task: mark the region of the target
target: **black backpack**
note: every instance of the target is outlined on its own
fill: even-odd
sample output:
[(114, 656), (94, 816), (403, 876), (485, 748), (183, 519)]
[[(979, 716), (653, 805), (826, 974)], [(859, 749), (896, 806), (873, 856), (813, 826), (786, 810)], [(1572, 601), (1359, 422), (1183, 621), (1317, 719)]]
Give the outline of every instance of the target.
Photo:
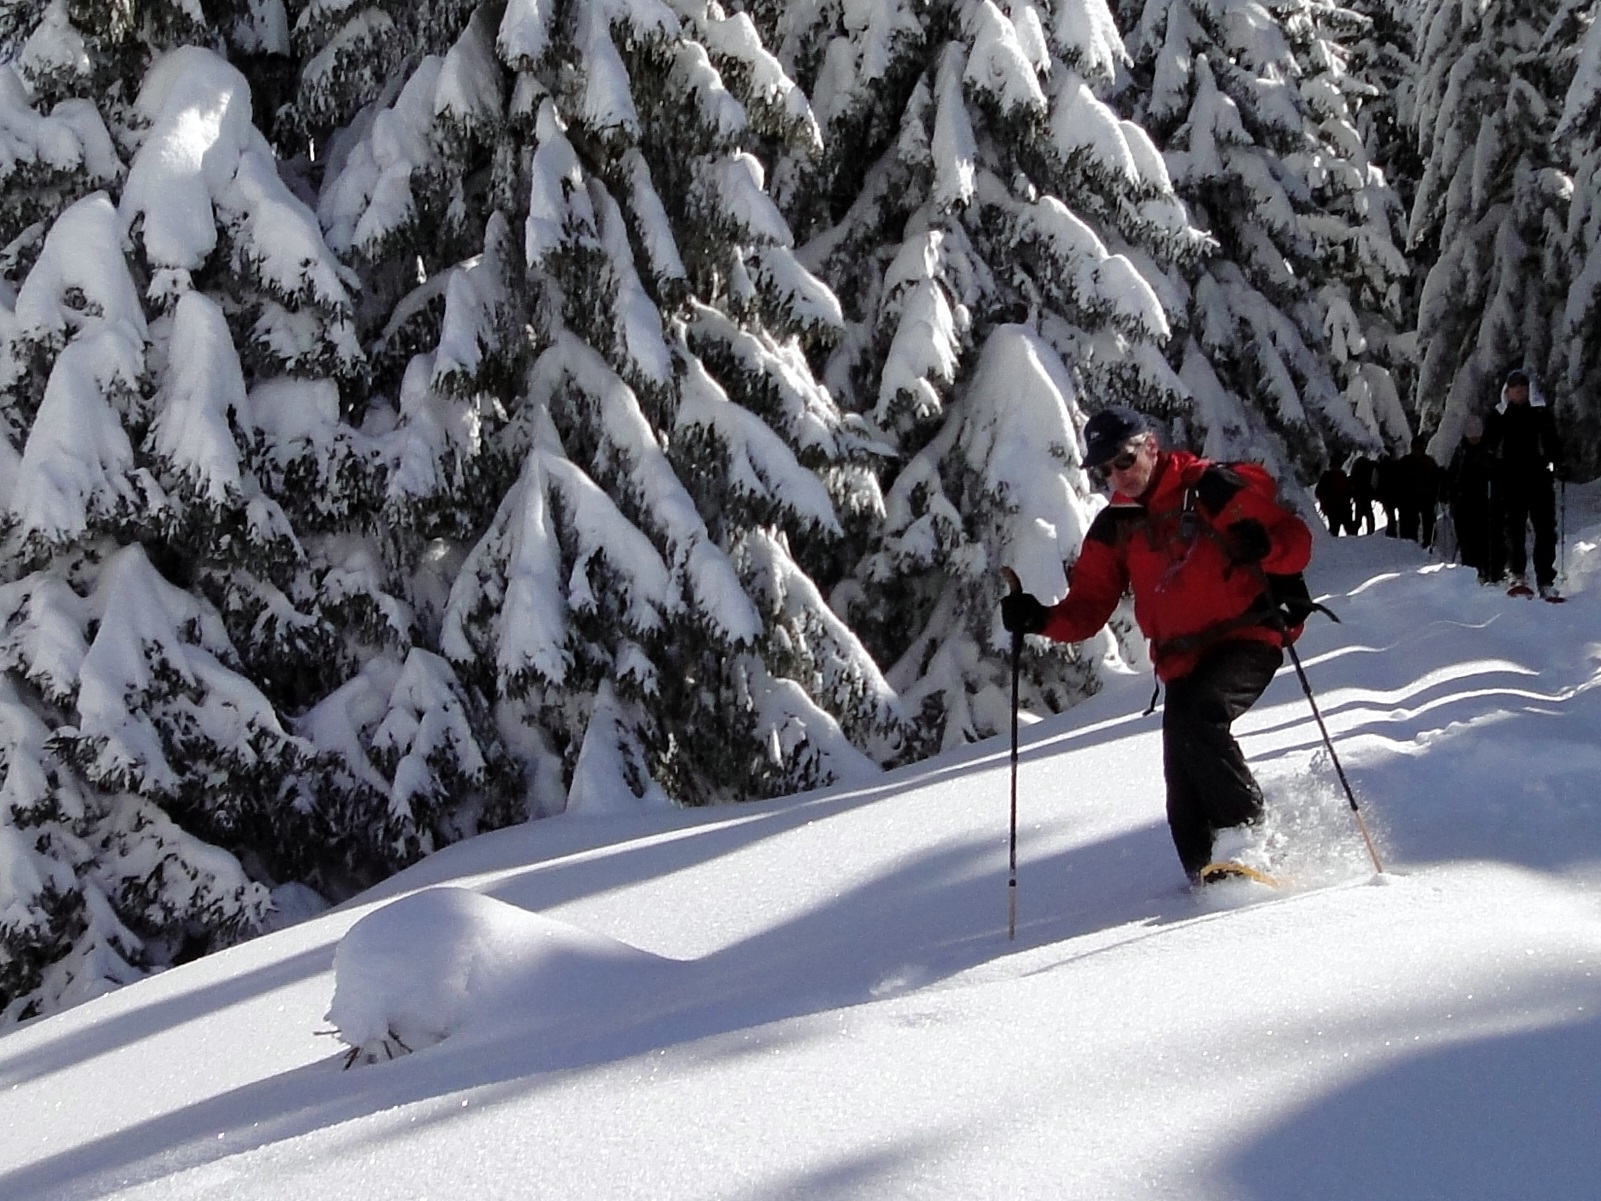
[[(1292, 641), (1298, 637), (1305, 622), (1314, 613), (1321, 613), (1336, 622), (1341, 621), (1335, 613), (1312, 598), (1303, 573), (1277, 574), (1264, 572), (1267, 599), (1283, 625), (1286, 638)], [(1243, 485), (1279, 502), (1279, 484), (1263, 464), (1253, 461), (1213, 461), (1212, 465), (1224, 468), (1238, 477)], [(1192, 485), (1187, 491), (1183, 502), (1185, 511), (1194, 510), (1196, 488)]]

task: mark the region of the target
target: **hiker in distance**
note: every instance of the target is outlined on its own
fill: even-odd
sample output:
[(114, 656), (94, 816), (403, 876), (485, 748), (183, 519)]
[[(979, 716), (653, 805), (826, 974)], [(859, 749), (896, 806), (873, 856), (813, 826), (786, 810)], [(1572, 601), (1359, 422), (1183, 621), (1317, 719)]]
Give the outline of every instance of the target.
[(1364, 453), (1354, 461), (1349, 472), (1353, 510), (1356, 526), (1352, 533), (1369, 534), (1376, 529), (1373, 506), (1376, 499), (1376, 481), (1378, 462)]
[[(1153, 663), (1167, 694), (1162, 726), (1167, 818), (1178, 857), (1193, 884), (1215, 858), (1233, 858), (1215, 843), (1219, 830), (1251, 826), (1263, 816), (1263, 795), (1231, 731), (1231, 724), (1258, 699), (1282, 664), (1288, 631), (1268, 595), (1267, 573), (1298, 574), (1309, 562), (1313, 537), (1302, 519), (1279, 504), (1266, 474), (1247, 480), (1245, 470), (1205, 461), (1181, 450), (1164, 450), (1142, 414), (1114, 406), (1093, 415), (1085, 427), (1085, 468), (1112, 489), (1111, 503), (1094, 518), (1071, 572), (1066, 596), (1050, 607), (1021, 590), (1001, 601), (1002, 623), (1009, 632), (1036, 633), (1057, 641), (1078, 642), (1093, 636), (1108, 620), (1126, 589), (1133, 591), (1136, 622), (1149, 641)], [(1246, 837), (1229, 837), (1243, 848)]]
[(1446, 470), (1445, 487), (1461, 562), (1477, 571), (1481, 583), (1495, 584), (1500, 582), (1504, 573), (1497, 465), (1484, 438), (1484, 423), (1479, 416), (1471, 414), (1464, 420), (1462, 436)]
[(1512, 578), (1509, 595), (1532, 596), (1526, 577), (1528, 554), (1526, 543), (1529, 526), (1533, 529), (1533, 564), (1538, 595), (1548, 600), (1560, 599), (1555, 584), (1557, 525), (1553, 478), (1565, 479), (1565, 460), (1550, 410), (1525, 370), (1515, 368), (1506, 376), (1499, 403), (1485, 422), (1485, 440), (1496, 462), (1507, 562)]
[(1351, 479), (1338, 463), (1331, 463), (1319, 479), (1314, 490), (1314, 495), (1331, 534), (1336, 536), (1345, 533), (1353, 536), (1357, 534), (1357, 525), (1354, 511)]
[(1399, 500), (1399, 520), (1400, 536), (1416, 542), (1427, 550), (1433, 545), (1438, 503), (1441, 498), (1441, 468), (1427, 451), (1428, 437), (1420, 434), (1412, 439), (1410, 452), (1400, 459), (1400, 467), (1397, 471), (1397, 493)]

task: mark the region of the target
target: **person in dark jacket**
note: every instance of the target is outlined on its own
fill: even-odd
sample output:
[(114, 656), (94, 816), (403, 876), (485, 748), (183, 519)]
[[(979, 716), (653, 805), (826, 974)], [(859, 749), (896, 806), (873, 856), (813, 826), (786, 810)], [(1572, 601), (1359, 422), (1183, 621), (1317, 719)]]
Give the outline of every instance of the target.
[(1508, 566), (1513, 579), (1511, 595), (1532, 595), (1526, 577), (1528, 562), (1527, 536), (1532, 526), (1535, 583), (1541, 597), (1560, 600), (1555, 584), (1556, 520), (1553, 478), (1564, 478), (1565, 460), (1551, 413), (1528, 372), (1518, 368), (1507, 374), (1499, 402), (1486, 421), (1486, 440), (1496, 461)]
[(1477, 415), (1470, 415), (1464, 422), (1463, 435), (1446, 469), (1445, 489), (1462, 563), (1476, 570), (1482, 583), (1499, 582), (1505, 571), (1496, 479), (1496, 463), (1484, 436), (1484, 423)]
[(1417, 542), (1426, 549), (1432, 546), (1437, 509), (1441, 488), (1441, 469), (1427, 450), (1428, 437), (1419, 434), (1412, 440), (1410, 452), (1400, 460), (1396, 484), (1400, 536)]
[(1337, 463), (1332, 465), (1321, 475), (1314, 490), (1314, 495), (1331, 534), (1337, 536), (1343, 533), (1354, 535), (1357, 531), (1352, 507), (1351, 482), (1345, 471)]
[(1377, 461), (1375, 473), (1375, 497), (1384, 512), (1386, 521), (1385, 534), (1390, 537), (1401, 537), (1400, 507), (1403, 490), (1403, 479), (1405, 470), (1398, 454), (1387, 454)]
[(1211, 859), (1218, 830), (1256, 823), (1264, 812), (1262, 794), (1229, 727), (1257, 700), (1283, 662), (1287, 634), (1266, 593), (1266, 573), (1300, 573), (1310, 560), (1312, 536), (1305, 522), (1234, 470), (1177, 450), (1162, 450), (1144, 417), (1118, 406), (1096, 413), (1086, 426), (1085, 466), (1111, 486), (1113, 498), (1090, 525), (1063, 598), (1050, 607), (1023, 591), (1001, 602), (1004, 628), (1070, 643), (1088, 639), (1105, 625), (1127, 588), (1133, 591), (1136, 623), (1149, 640), (1156, 673), (1168, 691), (1162, 719), (1168, 824), (1182, 866), (1194, 883)]
[(1373, 505), (1376, 498), (1376, 482), (1377, 462), (1366, 454), (1360, 456), (1352, 463), (1349, 473), (1353, 511), (1358, 533), (1370, 534), (1376, 527)]

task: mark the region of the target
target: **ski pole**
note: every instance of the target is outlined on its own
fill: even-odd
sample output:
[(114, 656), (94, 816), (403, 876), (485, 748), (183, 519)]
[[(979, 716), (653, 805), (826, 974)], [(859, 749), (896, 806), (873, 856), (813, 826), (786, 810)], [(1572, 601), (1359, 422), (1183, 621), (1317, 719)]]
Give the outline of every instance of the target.
[(1558, 547), (1559, 559), (1558, 574), (1566, 588), (1565, 564), (1566, 560), (1566, 479), (1559, 481), (1559, 538)]
[(1293, 643), (1286, 642), (1286, 648), (1330, 756), (1367, 849), (1378, 873), (1383, 873), (1383, 867), (1349, 781), (1340, 763), (1332, 740), (1320, 711), (1302, 663)]
[[(1020, 688), (1020, 667), (1024, 636), (1021, 630), (1012, 631), (1011, 654), (1011, 722), (1009, 869), (1008, 888), (1008, 941), (1015, 941), (1017, 903), (1017, 844)], [(1010, 591), (1014, 595), (1022, 591), (1020, 579), (1012, 569), (1008, 567), (1002, 569)]]

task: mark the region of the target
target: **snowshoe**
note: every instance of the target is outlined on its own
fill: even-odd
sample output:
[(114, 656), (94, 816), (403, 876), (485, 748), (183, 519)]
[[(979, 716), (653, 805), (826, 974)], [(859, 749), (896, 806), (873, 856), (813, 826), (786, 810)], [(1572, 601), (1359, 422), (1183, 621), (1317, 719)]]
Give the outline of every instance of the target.
[(1232, 879), (1243, 879), (1253, 881), (1275, 889), (1283, 886), (1279, 880), (1265, 872), (1241, 863), (1226, 860), (1211, 862), (1199, 870), (1198, 877), (1201, 884), (1210, 884)]
[(1508, 588), (1507, 593), (1509, 597), (1529, 598), (1535, 595), (1534, 590), (1528, 586), (1526, 582), (1520, 579), (1516, 581)]

